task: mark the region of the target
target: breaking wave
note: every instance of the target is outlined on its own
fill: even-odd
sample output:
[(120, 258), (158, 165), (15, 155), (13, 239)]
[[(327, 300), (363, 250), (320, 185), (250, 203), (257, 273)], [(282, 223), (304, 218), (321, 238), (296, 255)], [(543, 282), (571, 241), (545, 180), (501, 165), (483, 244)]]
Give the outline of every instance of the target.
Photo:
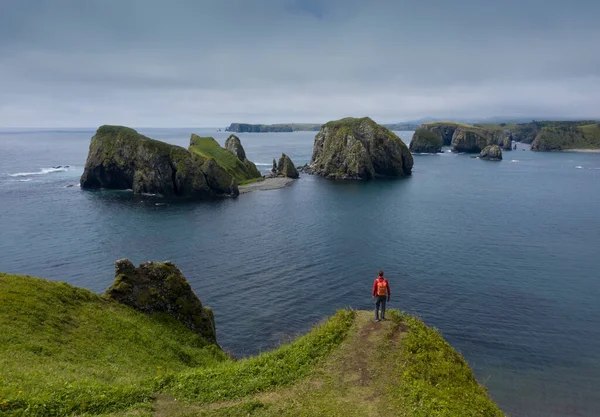
[(57, 167), (47, 168), (43, 168), (36, 172), (20, 172), (12, 174), (8, 174), (9, 176), (14, 177), (23, 177), (39, 175), (44, 175), (57, 172), (63, 172), (68, 171), (69, 167), (70, 166), (59, 166)]

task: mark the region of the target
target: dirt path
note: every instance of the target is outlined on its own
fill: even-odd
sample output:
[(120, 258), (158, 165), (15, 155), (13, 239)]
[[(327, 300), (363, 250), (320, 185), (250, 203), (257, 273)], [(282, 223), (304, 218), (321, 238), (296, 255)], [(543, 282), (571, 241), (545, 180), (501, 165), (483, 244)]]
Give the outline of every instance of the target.
[(356, 417), (371, 416), (375, 417), (398, 416), (398, 412), (390, 402), (386, 401), (386, 389), (397, 377), (393, 373), (386, 353), (387, 349), (396, 347), (407, 328), (402, 324), (398, 325), (392, 321), (374, 322), (371, 312), (358, 311), (353, 331), (345, 342), (325, 360), (321, 367), (310, 377), (300, 381), (290, 387), (260, 394), (239, 400), (205, 405), (197, 405), (178, 402), (170, 397), (162, 396), (157, 399), (154, 408), (154, 417), (173, 416), (295, 416), (331, 416)]

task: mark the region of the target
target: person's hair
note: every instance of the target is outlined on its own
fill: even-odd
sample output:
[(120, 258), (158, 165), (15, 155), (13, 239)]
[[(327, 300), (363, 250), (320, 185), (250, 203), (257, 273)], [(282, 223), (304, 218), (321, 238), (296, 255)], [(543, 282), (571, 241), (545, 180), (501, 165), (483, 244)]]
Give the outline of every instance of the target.
[(378, 273), (379, 276), (383, 276), (384, 274), (383, 270), (379, 270)]

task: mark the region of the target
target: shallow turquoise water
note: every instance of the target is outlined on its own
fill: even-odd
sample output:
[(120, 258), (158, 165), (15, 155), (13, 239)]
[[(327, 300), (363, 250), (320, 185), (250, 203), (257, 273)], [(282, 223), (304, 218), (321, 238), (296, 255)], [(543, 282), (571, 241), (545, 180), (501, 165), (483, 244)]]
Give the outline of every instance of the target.
[[(126, 256), (136, 263), (148, 260), (172, 260), (180, 267), (204, 303), (214, 308), (220, 344), (239, 356), (253, 354), (287, 340), (342, 307), (371, 308), (370, 289), (376, 270), (384, 268), (392, 289), (392, 306), (420, 315), (428, 324), (438, 327), (450, 343), (462, 352), (499, 405), (513, 416), (600, 416), (600, 319), (600, 219), (600, 154), (505, 152), (505, 160), (499, 163), (476, 160), (464, 155), (416, 155), (413, 177), (395, 181), (338, 183), (307, 175), (285, 189), (252, 193), (233, 200), (193, 203), (171, 203), (149, 198), (135, 198), (125, 192), (86, 192), (75, 186), (82, 171), (92, 130), (34, 131), (0, 131), (0, 270), (61, 280), (101, 293), (113, 280), (113, 261)], [(240, 135), (249, 157), (265, 170), (284, 151), (298, 164), (309, 162), (314, 132)], [(213, 135), (223, 144), (227, 133), (198, 129), (138, 129), (154, 138), (186, 146), (191, 132)], [(65, 171), (47, 169), (59, 165), (70, 165)], [(408, 142), (411, 133), (403, 132), (402, 137)]]

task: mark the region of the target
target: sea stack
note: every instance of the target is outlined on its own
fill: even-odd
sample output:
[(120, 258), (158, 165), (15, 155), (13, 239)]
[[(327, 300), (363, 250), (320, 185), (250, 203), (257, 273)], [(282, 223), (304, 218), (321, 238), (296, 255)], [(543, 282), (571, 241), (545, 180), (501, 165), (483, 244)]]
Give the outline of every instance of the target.
[(276, 174), (279, 176), (296, 179), (299, 178), (299, 173), (291, 159), (283, 152), (277, 165)]
[(487, 145), (481, 152), (479, 156), (480, 159), (483, 159), (493, 161), (498, 161), (502, 160), (502, 149), (497, 145)]
[(365, 118), (346, 118), (335, 121), (331, 121), (322, 126), (315, 138), (311, 162), (307, 168), (307, 172), (333, 179), (357, 179), (364, 180), (385, 177), (399, 177), (411, 175), (413, 164), (413, 158), (408, 148), (398, 136), (366, 116)]

